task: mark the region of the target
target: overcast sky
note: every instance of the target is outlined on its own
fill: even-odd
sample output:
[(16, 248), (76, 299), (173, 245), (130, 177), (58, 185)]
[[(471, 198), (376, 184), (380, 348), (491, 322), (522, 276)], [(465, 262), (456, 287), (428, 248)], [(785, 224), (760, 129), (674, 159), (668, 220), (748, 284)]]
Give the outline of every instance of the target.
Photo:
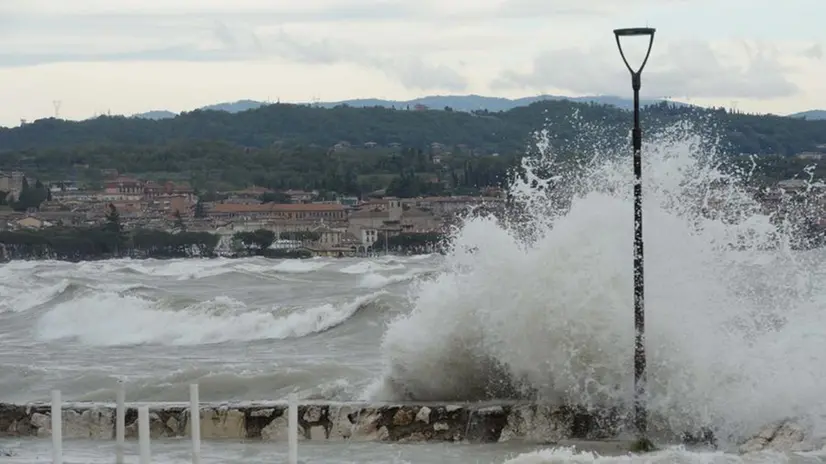
[(432, 94), (476, 94), (516, 97), (546, 93), (562, 95), (630, 94), (630, 80), (615, 47), (612, 28), (650, 25), (658, 29), (652, 55), (643, 78), (643, 97), (666, 96), (699, 104), (735, 105), (742, 110), (783, 114), (826, 106), (826, 27), (826, 0), (453, 0), (0, 0), (0, 125), (10, 125), (54, 114), (53, 101), (61, 101), (60, 117), (82, 119), (97, 113), (130, 114), (155, 109), (186, 110), (212, 103), (245, 99), (299, 102), (367, 97), (406, 99)]

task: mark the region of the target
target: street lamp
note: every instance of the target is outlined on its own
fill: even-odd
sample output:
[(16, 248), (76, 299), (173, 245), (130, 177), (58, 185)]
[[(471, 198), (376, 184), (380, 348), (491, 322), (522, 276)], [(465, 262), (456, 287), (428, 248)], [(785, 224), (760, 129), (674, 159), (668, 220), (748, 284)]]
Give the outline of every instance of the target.
[[(649, 58), (655, 34), (655, 28), (626, 28), (614, 30), (617, 45), (621, 56), (632, 77), (634, 121), (632, 136), (634, 174), (635, 178), (634, 189), (634, 306), (635, 338), (634, 365), (634, 424), (639, 435), (639, 440), (636, 447), (643, 451), (654, 448), (647, 438), (647, 413), (644, 401), (646, 376), (644, 293), (644, 262), (642, 216), (642, 178), (640, 111), (639, 93), (641, 86), (641, 74)], [(647, 53), (636, 71), (628, 62), (622, 48), (621, 39), (625, 37), (640, 37), (649, 37)]]

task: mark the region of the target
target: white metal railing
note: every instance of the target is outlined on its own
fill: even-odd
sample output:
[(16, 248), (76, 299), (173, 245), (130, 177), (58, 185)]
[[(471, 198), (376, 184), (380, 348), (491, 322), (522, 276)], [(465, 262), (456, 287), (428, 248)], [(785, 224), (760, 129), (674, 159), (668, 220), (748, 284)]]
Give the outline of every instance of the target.
[[(52, 460), (53, 464), (63, 464), (62, 433), (62, 403), (60, 390), (53, 390), (51, 394), (51, 416)], [(189, 411), (190, 433), (192, 444), (191, 458), (193, 464), (201, 464), (200, 404), (198, 384), (190, 384), (190, 402)], [(138, 414), (139, 464), (151, 464), (150, 415), (148, 406), (139, 406)], [(122, 383), (117, 393), (116, 416), (115, 420), (116, 436), (116, 464), (125, 464), (125, 390)], [(294, 393), (289, 395), (288, 418), (288, 464), (297, 464), (298, 426), (298, 396)], [(194, 419), (193, 411), (198, 411), (197, 420)]]

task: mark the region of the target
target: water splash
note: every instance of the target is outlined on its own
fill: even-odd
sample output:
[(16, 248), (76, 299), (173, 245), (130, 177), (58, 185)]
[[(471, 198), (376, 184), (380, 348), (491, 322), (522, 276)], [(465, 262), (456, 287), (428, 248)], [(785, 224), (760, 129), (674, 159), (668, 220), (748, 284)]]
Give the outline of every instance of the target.
[[(539, 133), (535, 157), (527, 157), (510, 190), (519, 214), (504, 221), (489, 217), (470, 219), (455, 234), (454, 247), (445, 259), (446, 272), (418, 285), (412, 295), (413, 311), (390, 324), (383, 342), (385, 373), (364, 395), (372, 399), (469, 400), (509, 397), (600, 407), (627, 408), (632, 396), (633, 329), (632, 274), (632, 163), (627, 151), (604, 146), (552, 149), (547, 133)], [(819, 252), (795, 252), (795, 227), (764, 210), (743, 178), (748, 172), (724, 170), (717, 140), (683, 122), (659, 131), (644, 143), (644, 210), (648, 369), (648, 400), (652, 413), (675, 431), (710, 426), (722, 437), (742, 437), (777, 419), (797, 415), (810, 419), (810, 426), (819, 425), (826, 408), (821, 390), (826, 380), (826, 337), (824, 267), (818, 263)], [(573, 153), (585, 156), (565, 158), (557, 154)]]

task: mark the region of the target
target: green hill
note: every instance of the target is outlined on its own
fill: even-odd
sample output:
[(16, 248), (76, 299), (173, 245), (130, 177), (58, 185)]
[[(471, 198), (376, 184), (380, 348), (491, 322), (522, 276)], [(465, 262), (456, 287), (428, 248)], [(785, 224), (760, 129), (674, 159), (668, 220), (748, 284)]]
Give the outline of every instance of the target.
[[(163, 120), (104, 116), (80, 122), (44, 119), (20, 127), (0, 129), (0, 169), (21, 169), (38, 173), (45, 178), (59, 178), (76, 171), (80, 177), (94, 179), (99, 169), (108, 168), (155, 178), (187, 178), (202, 188), (221, 186), (264, 185), (276, 188), (317, 188), (355, 193), (386, 186), (393, 180), (423, 184), (416, 189), (438, 189), (432, 185), (475, 187), (500, 182), (506, 169), (522, 156), (533, 133), (547, 125), (552, 141), (565, 146), (565, 141), (625, 143), (631, 121), (629, 112), (613, 106), (565, 101), (544, 101), (500, 112), (410, 111), (375, 107), (355, 108), (344, 105), (329, 109), (287, 104), (269, 105), (233, 114), (223, 111), (198, 110)], [(802, 151), (815, 151), (826, 142), (826, 121), (814, 121), (767, 115), (734, 114), (721, 110), (663, 104), (648, 106), (643, 113), (643, 123), (647, 131), (687, 118), (705, 121), (732, 155), (753, 154), (787, 157)], [(599, 131), (582, 131), (583, 123), (598, 127)]]

